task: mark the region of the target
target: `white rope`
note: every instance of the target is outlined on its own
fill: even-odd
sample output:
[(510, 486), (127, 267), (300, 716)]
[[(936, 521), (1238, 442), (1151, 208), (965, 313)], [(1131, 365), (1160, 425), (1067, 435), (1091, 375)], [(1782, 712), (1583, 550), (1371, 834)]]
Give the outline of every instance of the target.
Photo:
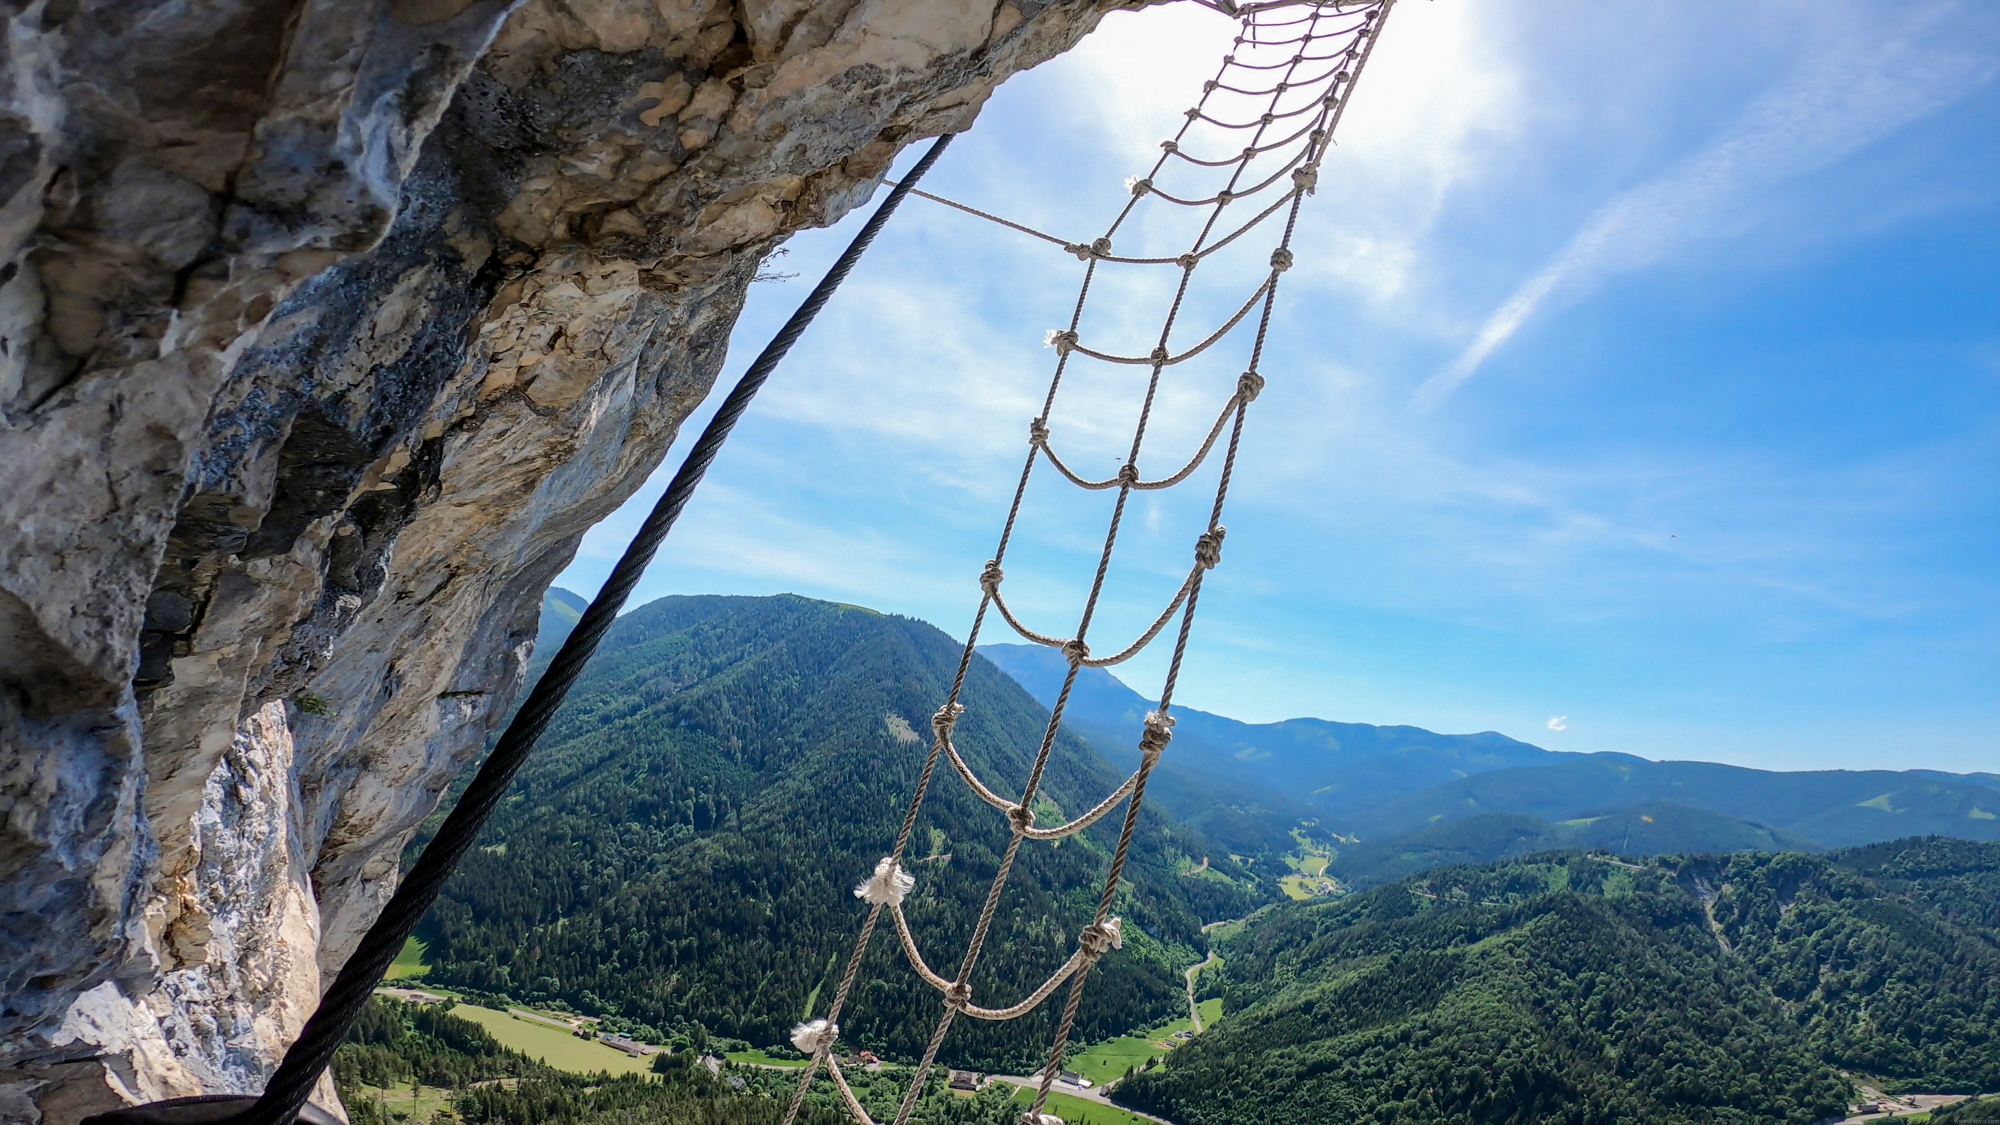
[[(997, 1010), (970, 1003), (970, 992), (932, 970), (918, 948), (914, 935), (900, 906), (892, 906), (891, 911), (906, 958), (922, 980), (947, 997), (947, 1003), (967, 1015), (991, 1022), (1006, 1022), (1023, 1016), (1038, 1006), (1084, 964), (1094, 962), (1113, 948), (1122, 948), (1121, 920), (1112, 916), (1101, 929), (1087, 928), (1079, 937), (1078, 950), (1033, 992), (1015, 1005)], [(795, 1030), (794, 1042), (799, 1038)]]
[(1148, 356), (1140, 357), (1122, 356), (1093, 350), (1072, 339), (1068, 333), (1058, 333), (1051, 346), (1075, 351), (1101, 361), (1115, 364), (1163, 367), (1178, 365), (1202, 353), (1219, 341), (1241, 323), (1270, 290), (1275, 281), (1275, 270), (1273, 276), (1257, 289), (1230, 319), (1208, 337), (1195, 346), (1177, 355), (1170, 355), (1164, 346), (1158, 347)]
[(860, 1125), (876, 1125), (851, 1089), (840, 1068), (838, 1057), (830, 1054), (825, 1059), (828, 1069), (845, 1104)]
[[(919, 192), (923, 197), (1058, 246), (1084, 263), (1083, 279), (1070, 324), (1048, 336), (1058, 355), (1044, 406), (1031, 425), (1029, 450), (996, 551), (979, 576), (982, 595), (950, 693), (933, 717), (933, 742), (894, 849), (853, 892), (871, 907), (827, 1015), (794, 1028), (793, 1043), (811, 1058), (782, 1122), (792, 1125), (821, 1062), (827, 1066), (842, 1101), (858, 1125), (875, 1125), (842, 1074), (835, 1051), (839, 1019), (881, 911), (889, 911), (904, 957), (921, 980), (943, 996), (943, 1008), (892, 1125), (906, 1125), (956, 1016), (1003, 1022), (1034, 1012), (1067, 982), (1068, 994), (1034, 1101), (1023, 1117), (1024, 1125), (1063, 1125), (1043, 1110), (1077, 1017), (1083, 986), (1097, 960), (1123, 945), (1119, 918), (1109, 914), (1129, 856), (1148, 778), (1172, 741), (1174, 718), (1170, 711), (1204, 578), (1220, 561), (1225, 530), (1220, 521), (1250, 405), (1265, 385), (1259, 370), (1281, 277), (1293, 264), (1291, 243), (1301, 204), (1316, 189), (1320, 162), (1394, 0), (1274, 0), (1240, 5), (1231, 0), (1199, 0), (1208, 6), (1243, 16), (1252, 51), (1242, 34), (1148, 174), (1133, 181), (1131, 195), (1103, 236), (1086, 243), (1069, 241), (942, 197)], [(1126, 812), (1092, 922), (1079, 933), (1077, 950), (1026, 997), (1006, 1008), (972, 1004), (971, 979), (1024, 841), (1055, 841), (1087, 830), (1121, 806)], [(903, 909), (916, 880), (900, 863), (936, 767), (942, 758), (978, 798), (1001, 812), (1013, 830), (955, 975), (948, 977), (928, 965)], [(1110, 667), (1133, 657), (1157, 639), (1178, 616), (1180, 622), (1158, 708), (1144, 717), (1139, 768), (1087, 812), (1058, 826), (1038, 827), (1033, 808), (1077, 676), (1084, 667)], [(1187, 481), (1216, 449), (1226, 428), (1229, 432), (1208, 524), (1196, 541), (1194, 563), (1170, 602), (1137, 640), (1112, 656), (1092, 657), (1086, 637), (1104, 588), (1127, 501), (1133, 492), (1169, 488)], [(1014, 614), (1002, 595), (1003, 565), (1034, 467), (1043, 456), (1071, 484), (1116, 496), (1100, 559), (1074, 637), (1062, 638), (1032, 630)], [(1018, 799), (1007, 798), (979, 777), (953, 738), (967, 675), (989, 608), (1024, 639), (1062, 651), (1069, 665)], [(1064, 463), (1049, 444), (1050, 421), (1063, 375), (1074, 356), (1152, 368), (1130, 451), (1117, 475), (1106, 481), (1085, 480)], [(1177, 472), (1153, 482), (1141, 479), (1137, 466), (1164, 369), (1194, 358), (1226, 339), (1255, 310), (1261, 310), (1245, 371), (1194, 455)], [(1083, 346), (1080, 326), (1099, 263), (1180, 266), (1179, 288), (1152, 353), (1144, 357), (1119, 356)], [(1263, 283), (1224, 324), (1196, 345), (1176, 354), (1168, 346), (1197, 264), (1283, 210), (1288, 216)], [(1194, 246), (1172, 258), (1118, 257), (1111, 239), (1143, 200), (1211, 208)], [(1256, 130), (1238, 158), (1207, 162), (1180, 150), (1191, 131), (1202, 125)], [(1228, 184), (1208, 195), (1161, 190), (1155, 180), (1176, 156), (1184, 173), (1229, 169)], [(1206, 109), (1216, 90), (1271, 98), (1268, 111), (1241, 125), (1215, 120)], [(1268, 190), (1289, 176), (1291, 183), (1276, 201), (1222, 238), (1210, 239), (1230, 204)], [(1258, 156), (1287, 149), (1304, 142), (1276, 171), (1249, 188), (1236, 187)], [(1345, 37), (1349, 49), (1318, 55), (1307, 45), (1269, 66), (1253, 61), (1259, 53), (1294, 44), (1333, 44)], [(1283, 73), (1260, 92), (1223, 82), (1233, 70)], [(1263, 140), (1274, 123), (1311, 112), (1316, 118), (1279, 142)], [(1258, 25), (1253, 14), (1283, 7), (1305, 8), (1303, 19)], [(1290, 79), (1302, 64), (1337, 61), (1335, 70), (1303, 82)], [(1321, 26), (1327, 17), (1360, 13), (1360, 21), (1341, 29)], [(1295, 39), (1266, 41), (1262, 33), (1291, 26), (1304, 29)], [(1313, 99), (1294, 109), (1281, 109), (1283, 99), (1308, 92)]]
[(1238, 406), (1255, 400), (1265, 383), (1265, 378), (1253, 372), (1246, 372), (1239, 380), (1237, 391), (1225, 403), (1207, 436), (1195, 454), (1181, 469), (1167, 477), (1155, 481), (1133, 480), (1128, 483), (1122, 475), (1100, 481), (1088, 481), (1076, 474), (1059, 458), (1050, 445), (1048, 428), (1039, 418), (1030, 422), (1030, 444), (1040, 449), (1059, 473), (1078, 486), (1087, 490), (1105, 490), (1125, 483), (1135, 491), (1157, 490), (1171, 487), (1185, 480), (1203, 463)]

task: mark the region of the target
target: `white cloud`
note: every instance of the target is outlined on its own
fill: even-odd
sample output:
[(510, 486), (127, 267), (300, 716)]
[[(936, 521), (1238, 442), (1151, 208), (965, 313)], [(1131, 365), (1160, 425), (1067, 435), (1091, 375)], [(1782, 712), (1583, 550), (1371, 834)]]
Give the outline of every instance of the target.
[(1567, 716), (1552, 716), (1547, 720), (1546, 725), (1547, 729), (1554, 732), (1560, 732), (1568, 730), (1567, 721)]
[[(1852, 13), (1848, 20), (1814, 25), (1830, 31), (1831, 43), (1807, 43), (1800, 63), (1783, 81), (1747, 108), (1725, 135), (1671, 171), (1626, 192), (1598, 208), (1547, 266), (1526, 281), (1490, 316), (1457, 359), (1424, 382), (1415, 394), (1419, 406), (1433, 406), (1447, 398), (1552, 297), (1574, 302), (1610, 275), (1647, 267), (1686, 249), (1692, 241), (1740, 231), (1756, 194), (1828, 166), (1965, 96), (1996, 74), (1991, 26), (1966, 27), (1953, 7), (1934, 5), (1923, 11), (1899, 10), (1893, 24), (1876, 13)], [(1902, 29), (1884, 38), (1885, 25)]]

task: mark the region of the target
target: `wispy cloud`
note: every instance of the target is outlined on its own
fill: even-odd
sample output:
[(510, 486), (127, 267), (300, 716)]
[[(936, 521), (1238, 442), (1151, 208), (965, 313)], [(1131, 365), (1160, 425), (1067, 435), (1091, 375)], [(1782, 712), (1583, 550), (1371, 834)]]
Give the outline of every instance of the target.
[(1552, 301), (1576, 301), (1612, 274), (1640, 269), (1668, 258), (1697, 240), (1740, 231), (1755, 196), (1791, 179), (1821, 170), (1962, 98), (2000, 72), (1993, 49), (1994, 29), (1990, 20), (1967, 20), (1957, 5), (1899, 10), (1901, 32), (1881, 38), (1885, 21), (1857, 13), (1824, 44), (1809, 44), (1802, 62), (1780, 84), (1750, 105), (1721, 138), (1667, 173), (1626, 192), (1598, 208), (1547, 266), (1528, 279), (1490, 316), (1458, 358), (1421, 384), (1415, 397), (1419, 407), (1434, 407), (1467, 381), (1527, 320)]
[(1547, 729), (1554, 732), (1560, 732), (1568, 730), (1567, 720), (1567, 716), (1552, 716), (1547, 720), (1546, 725)]

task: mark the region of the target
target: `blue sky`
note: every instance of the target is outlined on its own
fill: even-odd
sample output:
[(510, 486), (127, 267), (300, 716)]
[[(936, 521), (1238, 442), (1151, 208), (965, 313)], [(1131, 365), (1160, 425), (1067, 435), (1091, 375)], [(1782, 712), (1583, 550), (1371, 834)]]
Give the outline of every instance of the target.
[[(1782, 767), (2000, 769), (2000, 24), (2000, 5), (1806, 0), (1723, 7), (1558, 0), (1405, 0), (1392, 15), (1302, 218), (1227, 515), (1227, 556), (1206, 587), (1179, 701), (1252, 721), (1300, 715), (1507, 734), (1549, 747)], [(913, 199), (762, 394), (632, 603), (675, 592), (798, 593), (909, 614), (964, 635), (1052, 362), (1043, 333), (1065, 322), (1082, 266), (1054, 247)], [(1101, 231), (1234, 35), (1227, 19), (1179, 4), (1111, 17), (1078, 51), (1005, 84), (925, 186), (1075, 239)], [(1008, 597), (1053, 633), (1074, 619), (1096, 558), (1110, 499), (1035, 486), (1008, 569)], [(1177, 586), (1206, 507), (1200, 494), (1135, 499), (1094, 638), (1137, 633)], [(1075, 381), (1056, 420), (1059, 448), (1110, 475), (1144, 370), (1126, 367)], [(724, 379), (731, 382), (859, 225), (860, 216), (798, 237), (776, 265), (799, 279), (754, 286)], [(1242, 360), (1224, 357), (1165, 384), (1149, 470), (1198, 442)], [(708, 414), (705, 407), (648, 488), (588, 536), (561, 585), (592, 593)], [(1258, 280), (1252, 262), (1193, 301), (1189, 316), (1216, 324)], [(1143, 325), (1157, 290), (1107, 289), (1113, 331)], [(1117, 670), (1150, 696), (1164, 671), (1164, 650)]]

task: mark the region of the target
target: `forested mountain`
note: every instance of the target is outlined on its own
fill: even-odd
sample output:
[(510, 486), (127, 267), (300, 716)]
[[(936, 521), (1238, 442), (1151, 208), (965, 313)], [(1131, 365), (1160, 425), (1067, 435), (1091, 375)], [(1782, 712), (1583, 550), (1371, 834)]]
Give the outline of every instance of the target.
[[(424, 926), (433, 982), (576, 1006), (664, 1030), (692, 1025), (762, 1045), (781, 1045), (794, 1022), (824, 1009), (865, 909), (849, 892), (890, 848), (925, 755), (931, 719), (956, 668), (960, 646), (923, 622), (789, 596), (772, 598), (670, 597), (623, 616)], [(1186, 1007), (1178, 968), (1197, 959), (1202, 923), (1246, 914), (1272, 892), (1195, 832), (1148, 808), (1116, 910), (1126, 919), (1126, 947), (1100, 964), (1082, 1005), (1079, 1036), (1090, 1041), (1161, 1021)], [(1077, 838), (1025, 847), (973, 983), (980, 1002), (1012, 1003), (1068, 957), (1091, 909), (1119, 828), (1115, 815)], [(974, 798), (947, 766), (938, 773), (917, 825), (908, 862), (918, 882), (906, 906), (923, 947), (941, 972), (954, 969), (1008, 835), (1003, 817)], [(1005, 788), (1024, 779), (1047, 714), (1033, 699), (984, 660), (974, 661), (956, 741), (986, 777)], [(900, 1058), (918, 1055), (941, 1003), (907, 968), (885, 929), (843, 1019), (843, 1042)], [(1117, 785), (1121, 777), (1082, 741), (1060, 738), (1036, 808), (1044, 824), (1085, 809)], [(1000, 1026), (962, 1021), (944, 1049), (947, 1060), (990, 1068), (1030, 1065), (1051, 1039), (1048, 1007), (1033, 1017)]]
[(545, 594), (538, 623), (538, 632), (534, 657), (537, 662), (544, 665), (551, 660), (577, 623), (589, 601), (574, 592), (552, 586)]
[(1120, 1088), (1119, 1098), (1187, 1125), (1286, 1124), (1335, 1120), (1527, 1122), (1806, 1123), (1840, 1112), (1852, 1090), (1842, 1070), (1874, 1078), (1897, 1090), (1972, 1091), (2000, 1086), (2000, 844), (1924, 838), (1816, 856), (1795, 853), (1663, 858), (1640, 865), (1562, 852), (1478, 867), (1442, 869), (1343, 900), (1271, 908), (1222, 941), (1225, 1018), (1219, 1026)]
[(1746, 821), (1818, 847), (1850, 846), (1933, 833), (1977, 840), (2000, 840), (2000, 797), (1990, 775), (1955, 775), (1926, 771), (1844, 771), (1774, 772), (1706, 762), (1654, 762), (1622, 755), (1602, 754), (1576, 758), (1543, 767), (1491, 771), (1397, 797), (1341, 817), (1339, 825), (1366, 840), (1387, 840), (1442, 822), (1489, 814), (1526, 815), (1557, 823), (1644, 804), (1667, 803)]
[[(557, 1071), (500, 1045), (483, 1027), (452, 1014), (447, 1005), (419, 1007), (376, 996), (337, 1053), (331, 1068), (340, 1097), (354, 1125), (447, 1125), (456, 1121), (486, 1125), (778, 1125), (792, 1092), (796, 1073), (737, 1067), (716, 1076), (698, 1062), (699, 1046), (655, 1056), (653, 1076), (574, 1075)], [(953, 1097), (938, 1074), (911, 1115), (914, 1125), (1015, 1125), (1019, 1115), (1001, 1090), (970, 1098)], [(857, 1073), (857, 1093), (872, 1110), (882, 1114), (909, 1085), (907, 1072)], [(853, 1125), (823, 1081), (801, 1107), (798, 1125)], [(422, 1100), (409, 1097), (412, 1085), (432, 1095)]]
[[(1176, 705), (1175, 740), (1164, 766), (1211, 781), (1221, 780), (1289, 809), (1307, 805), (1308, 815), (1339, 812), (1484, 771), (1545, 764), (1577, 757), (1547, 750), (1494, 733), (1443, 735), (1410, 726), (1378, 726), (1305, 718), (1257, 725)], [(1064, 721), (1109, 757), (1135, 753), (1141, 719), (1155, 704), (1102, 668), (1081, 671)], [(980, 650), (1047, 706), (1054, 700), (1068, 666), (1057, 651), (1039, 645), (983, 645)]]
[(1441, 866), (1480, 864), (1552, 850), (1574, 849), (1634, 858), (1674, 853), (1721, 854), (1743, 851), (1821, 850), (1805, 841), (1743, 820), (1671, 804), (1657, 803), (1616, 810), (1605, 814), (1560, 822), (1509, 814), (1489, 814), (1442, 822), (1381, 843), (1346, 843), (1338, 847), (1328, 870), (1348, 888), (1364, 890)]
[[(1929, 834), (2000, 840), (2000, 776), (1919, 770), (1775, 772), (1704, 762), (1657, 762), (1619, 753), (1556, 753), (1495, 734), (1441, 735), (1413, 727), (1379, 727), (1303, 718), (1258, 725), (1177, 706), (1176, 738), (1163, 764), (1162, 805), (1244, 854), (1281, 843), (1273, 833), (1314, 817), (1323, 831), (1363, 842), (1340, 847), (1333, 871), (1368, 885), (1445, 863), (1483, 862), (1560, 847), (1602, 848), (1627, 855), (1796, 848), (1816, 850)], [(1103, 669), (1080, 674), (1064, 722), (1114, 761), (1136, 758), (1136, 730), (1151, 702)], [(1038, 646), (994, 645), (980, 649), (1045, 704), (1053, 700), (1067, 667), (1058, 652)], [(1264, 836), (1243, 822), (1263, 820)]]

